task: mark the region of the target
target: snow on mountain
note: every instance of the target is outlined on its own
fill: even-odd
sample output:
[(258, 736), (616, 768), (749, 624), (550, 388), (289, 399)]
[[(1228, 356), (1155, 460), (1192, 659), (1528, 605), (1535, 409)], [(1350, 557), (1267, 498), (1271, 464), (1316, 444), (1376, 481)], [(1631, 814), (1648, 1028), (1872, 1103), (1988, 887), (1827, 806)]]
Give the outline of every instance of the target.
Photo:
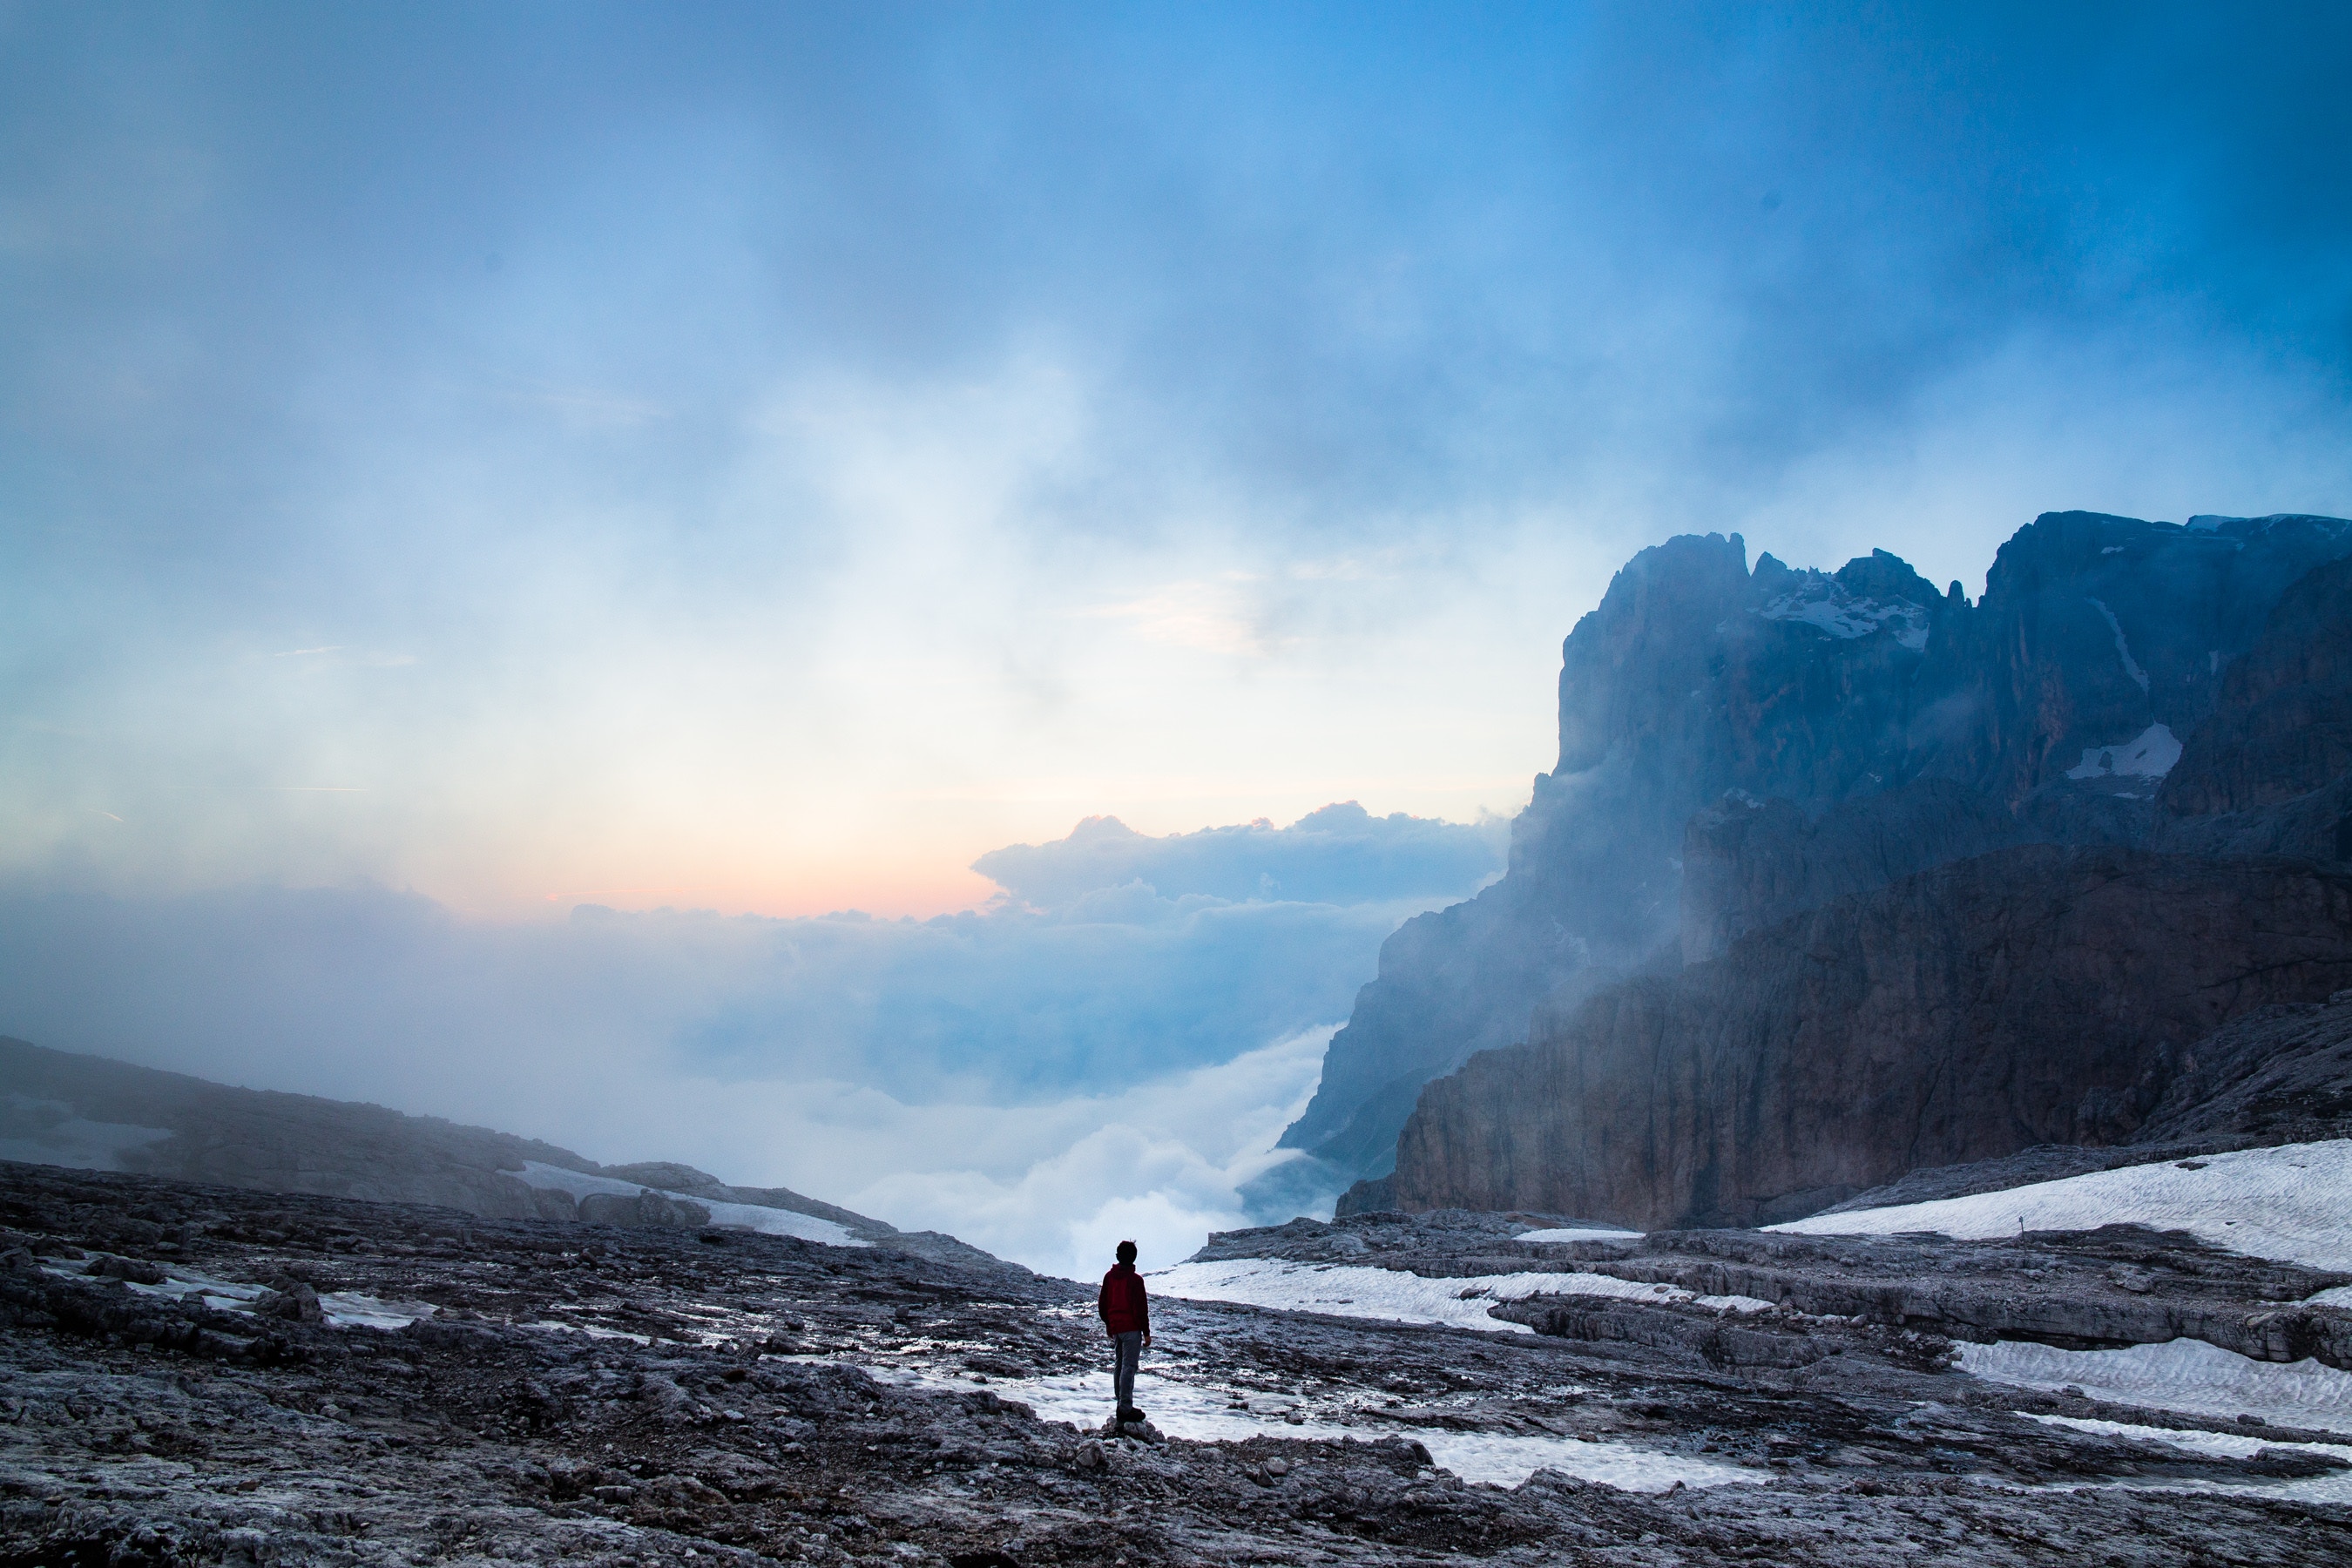
[(1764, 619), (1807, 622), (1839, 639), (1861, 638), (1885, 628), (1891, 631), (1898, 644), (1916, 651), (1926, 649), (1931, 619), (1922, 606), (1901, 599), (1890, 602), (1853, 595), (1831, 574), (1811, 570), (1800, 574), (1802, 584), (1752, 612)]
[(2067, 770), (2065, 777), (2077, 781), (2116, 776), (2159, 778), (2168, 773), (2182, 755), (2182, 743), (2164, 723), (2154, 723), (2132, 741), (2121, 744), (2084, 749), (2080, 763)]
[(1990, 1193), (1891, 1207), (1822, 1215), (1767, 1227), (1772, 1231), (1816, 1235), (1894, 1235), (1929, 1231), (1960, 1239), (1989, 1239), (2034, 1230), (2084, 1230), (2126, 1223), (2187, 1231), (2200, 1238), (2246, 1255), (2332, 1269), (2352, 1269), (2352, 1139), (2249, 1150), (2106, 1171)]

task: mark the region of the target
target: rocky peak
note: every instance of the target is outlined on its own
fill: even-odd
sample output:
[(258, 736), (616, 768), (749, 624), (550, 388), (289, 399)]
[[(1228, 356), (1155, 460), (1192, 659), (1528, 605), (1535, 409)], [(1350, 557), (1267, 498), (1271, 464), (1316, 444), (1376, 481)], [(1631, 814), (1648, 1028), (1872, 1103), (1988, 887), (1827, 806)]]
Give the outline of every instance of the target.
[(2352, 521), (2301, 516), (2242, 519), (2198, 518), (2187, 526), (2084, 512), (2046, 513), (2003, 544), (1991, 569), (1967, 655), (1978, 704), (1937, 767), (2014, 806), (2040, 789), (2083, 784), (2097, 773), (2099, 752), (2161, 738), (2186, 736), (2212, 710), (2225, 668), (2254, 642), (2269, 612), (2294, 581), (2317, 565), (2352, 552)]
[[(1383, 950), (1379, 973), (1332, 1044), (1316, 1101), (1285, 1138), (1364, 1176), (1381, 1173), (1418, 1087), (1484, 1049), (1521, 1041), (1537, 1002), (1565, 1005), (1626, 974), (1717, 952), (1740, 930), (1948, 859), (2028, 839), (2133, 846), (2149, 841), (2157, 790), (2213, 706), (2227, 671), (2298, 577), (2352, 552), (2352, 521), (2302, 516), (2158, 522), (2086, 512), (2045, 513), (2004, 543), (1973, 605), (1956, 584), (1941, 594), (1895, 554), (1877, 550), (1832, 572), (1799, 570), (1764, 554), (1750, 571), (1739, 534), (1683, 535), (1635, 554), (1565, 640), (1559, 689), (1559, 759), (1513, 826), (1508, 874), (1471, 901), (1408, 923)], [(2257, 826), (2269, 842), (2300, 845), (2336, 827), (2296, 819)], [(1692, 826), (1697, 813), (1740, 798), (1780, 805)]]
[(1744, 606), (1751, 586), (1743, 538), (1736, 534), (1682, 535), (1640, 552), (1613, 578), (1598, 608), (1580, 618), (1563, 645), (1563, 664), (1559, 684), (1559, 752), (1554, 776), (1575, 774), (1602, 764), (1614, 748), (1654, 721), (1654, 698), (1662, 691), (1697, 691), (1708, 684), (1711, 629)]

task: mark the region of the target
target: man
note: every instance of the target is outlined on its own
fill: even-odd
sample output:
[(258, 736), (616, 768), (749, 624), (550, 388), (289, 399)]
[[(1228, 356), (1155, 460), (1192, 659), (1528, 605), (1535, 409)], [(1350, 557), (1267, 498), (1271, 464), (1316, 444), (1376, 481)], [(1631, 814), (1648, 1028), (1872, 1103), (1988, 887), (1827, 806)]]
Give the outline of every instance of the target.
[(1150, 1344), (1148, 1301), (1143, 1280), (1133, 1266), (1139, 1251), (1133, 1240), (1121, 1240), (1116, 1248), (1117, 1264), (1105, 1275), (1098, 1296), (1098, 1313), (1114, 1345), (1116, 1419), (1120, 1422), (1142, 1421), (1144, 1415), (1133, 1404), (1133, 1388), (1141, 1351)]

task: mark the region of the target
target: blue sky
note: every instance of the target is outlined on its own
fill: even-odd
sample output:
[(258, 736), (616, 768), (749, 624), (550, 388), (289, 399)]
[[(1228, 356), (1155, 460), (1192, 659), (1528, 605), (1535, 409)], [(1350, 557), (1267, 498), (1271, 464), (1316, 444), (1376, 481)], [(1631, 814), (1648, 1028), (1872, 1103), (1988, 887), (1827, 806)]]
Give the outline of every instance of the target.
[[(0, 3), (0, 874), (8, 894), (153, 910), (303, 889), (424, 900), (488, 944), (587, 905), (802, 917), (848, 908), (922, 917), (985, 906), (998, 889), (972, 862), (1106, 814), (1149, 836), (1304, 815), (1334, 800), (1465, 823), (1516, 810), (1549, 760), (1558, 641), (1632, 552), (1679, 531), (1729, 530), (1801, 566), (1887, 548), (1975, 593), (1996, 543), (2039, 510), (2352, 512), (2352, 142), (2340, 125), (2352, 25), (2341, 7), (2034, 6), (70, 6)], [(1366, 884), (1355, 910), (1428, 892)]]

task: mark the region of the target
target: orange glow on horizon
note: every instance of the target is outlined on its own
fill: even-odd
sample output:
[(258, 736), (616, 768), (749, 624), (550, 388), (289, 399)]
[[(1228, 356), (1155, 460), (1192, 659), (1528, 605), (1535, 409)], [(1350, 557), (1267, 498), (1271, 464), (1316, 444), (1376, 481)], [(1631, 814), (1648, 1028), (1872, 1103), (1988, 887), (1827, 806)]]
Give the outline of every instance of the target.
[(786, 919), (856, 911), (879, 918), (926, 918), (981, 908), (1003, 890), (977, 873), (959, 868), (943, 876), (936, 868), (906, 868), (894, 873), (866, 868), (856, 873), (793, 879), (788, 887), (751, 879), (592, 888), (492, 900), (482, 914), (520, 913), (514, 906), (532, 903), (566, 909), (586, 903), (639, 913), (665, 908)]

